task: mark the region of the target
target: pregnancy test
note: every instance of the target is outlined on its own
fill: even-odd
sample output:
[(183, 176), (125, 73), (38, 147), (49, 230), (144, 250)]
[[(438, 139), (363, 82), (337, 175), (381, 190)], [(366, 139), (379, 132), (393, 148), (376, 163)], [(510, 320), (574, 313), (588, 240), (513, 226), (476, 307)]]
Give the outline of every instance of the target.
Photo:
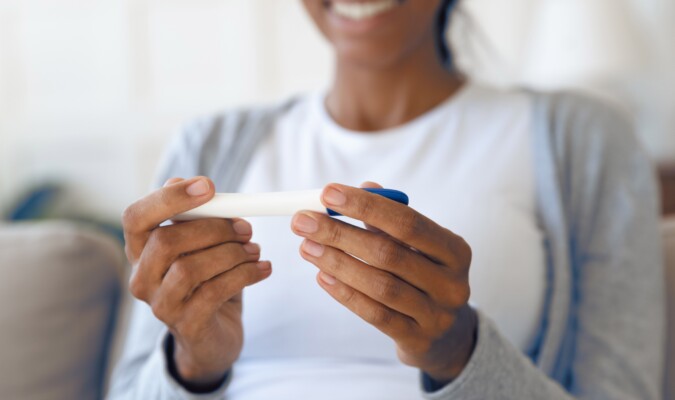
[[(326, 213), (332, 216), (339, 216), (340, 214), (323, 206), (320, 199), (323, 188), (315, 190), (250, 194), (234, 193), (221, 193), (215, 194), (214, 198), (203, 205), (171, 218), (177, 221), (185, 221), (208, 218), (224, 218), (270, 216), (281, 216), (292, 215), (301, 210), (306, 210)], [(406, 194), (397, 190), (374, 188), (363, 188), (363, 190), (377, 194), (403, 204), (408, 205), (409, 200)]]

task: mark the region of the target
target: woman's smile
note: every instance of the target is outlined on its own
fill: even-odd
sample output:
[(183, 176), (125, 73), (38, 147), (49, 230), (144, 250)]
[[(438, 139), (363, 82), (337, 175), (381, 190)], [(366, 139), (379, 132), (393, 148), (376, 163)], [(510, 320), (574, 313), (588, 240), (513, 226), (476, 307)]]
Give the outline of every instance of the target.
[(342, 0), (324, 0), (323, 4), (329, 24), (338, 31), (351, 34), (367, 34), (373, 32), (373, 30), (390, 25), (396, 25), (396, 21), (391, 18), (397, 15), (406, 0), (376, 0), (364, 1)]
[(349, 1), (329, 1), (331, 0), (325, 2), (326, 7), (331, 11), (340, 17), (356, 21), (359, 21), (376, 17), (389, 11), (404, 3), (400, 0), (380, 0), (359, 2)]

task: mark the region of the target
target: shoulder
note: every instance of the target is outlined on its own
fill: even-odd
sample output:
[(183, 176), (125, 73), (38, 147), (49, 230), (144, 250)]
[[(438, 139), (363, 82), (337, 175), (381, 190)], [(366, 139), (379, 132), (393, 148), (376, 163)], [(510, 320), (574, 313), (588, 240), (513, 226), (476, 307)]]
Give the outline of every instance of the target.
[[(634, 121), (628, 113), (608, 103), (589, 96), (571, 92), (547, 93), (531, 93), (534, 106), (534, 136), (536, 157), (541, 166), (551, 166), (551, 170), (572, 218), (584, 218), (592, 216), (597, 204), (621, 201), (627, 204), (637, 201), (637, 196), (642, 198), (641, 202), (656, 210), (657, 197), (653, 162), (637, 136)], [(624, 206), (621, 212), (627, 212)]]
[(550, 93), (536, 92), (529, 92), (533, 101), (533, 114), (535, 134), (543, 141), (548, 142), (557, 157), (574, 158), (578, 161), (582, 158), (604, 159), (627, 153), (642, 153), (643, 150), (636, 135), (634, 122), (629, 113), (605, 101), (583, 94), (571, 92), (554, 92)]
[(470, 112), (483, 121), (488, 114), (491, 119), (500, 115), (527, 114), (531, 114), (532, 102), (533, 93), (528, 91), (502, 88), (481, 83), (472, 82), (468, 82), (464, 88), (458, 95), (468, 107), (464, 110)]
[(245, 153), (256, 144), (275, 122), (279, 118), (284, 115), (296, 105), (303, 97), (297, 96), (276, 104), (234, 109), (228, 110), (194, 118), (181, 126), (170, 142), (165, 152), (155, 175), (154, 186), (160, 186), (168, 177), (202, 175), (209, 176), (214, 179), (219, 179), (223, 173), (223, 166), (227, 169), (240, 158), (239, 153)]
[(184, 145), (193, 150), (200, 148), (217, 148), (252, 130), (258, 130), (265, 124), (271, 123), (291, 110), (302, 100), (303, 96), (296, 96), (278, 103), (251, 107), (235, 108), (193, 118), (182, 125), (176, 137)]

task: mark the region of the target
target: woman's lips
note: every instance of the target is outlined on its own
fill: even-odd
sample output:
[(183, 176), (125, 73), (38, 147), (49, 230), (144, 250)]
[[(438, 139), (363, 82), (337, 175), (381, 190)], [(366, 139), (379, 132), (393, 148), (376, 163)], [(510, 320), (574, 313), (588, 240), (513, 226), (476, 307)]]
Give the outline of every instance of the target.
[(400, 5), (404, 0), (375, 0), (373, 1), (365, 1), (361, 2), (347, 1), (330, 1), (326, 3), (329, 9), (338, 16), (353, 21), (359, 21), (374, 18), (391, 10)]

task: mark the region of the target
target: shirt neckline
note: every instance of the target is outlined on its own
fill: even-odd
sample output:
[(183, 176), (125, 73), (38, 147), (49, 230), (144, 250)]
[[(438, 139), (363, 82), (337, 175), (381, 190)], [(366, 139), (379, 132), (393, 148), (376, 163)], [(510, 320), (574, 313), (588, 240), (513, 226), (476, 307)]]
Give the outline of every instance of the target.
[(323, 132), (329, 140), (350, 145), (368, 144), (389, 142), (409, 133), (422, 131), (419, 128), (457, 108), (463, 103), (463, 99), (467, 97), (472, 91), (475, 85), (470, 82), (466, 82), (453, 94), (426, 112), (415, 118), (407, 122), (400, 125), (385, 129), (376, 131), (359, 131), (348, 129), (338, 124), (329, 113), (326, 107), (326, 98), (329, 90), (323, 90), (316, 94), (313, 101), (316, 114), (322, 127)]

